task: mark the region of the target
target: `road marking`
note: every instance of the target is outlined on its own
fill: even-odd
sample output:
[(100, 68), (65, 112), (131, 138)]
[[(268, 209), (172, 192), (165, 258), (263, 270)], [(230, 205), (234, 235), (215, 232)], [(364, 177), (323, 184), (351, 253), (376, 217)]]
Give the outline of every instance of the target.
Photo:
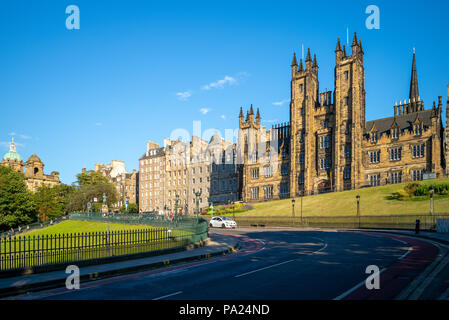
[(325, 242), (325, 246), (318, 250), (312, 253), (314, 254), (320, 252), (325, 249), (327, 249), (325, 248), (329, 245), (326, 243)]
[(295, 261), (294, 259), (292, 260), (286, 261), (269, 266), (259, 269), (248, 272), (238, 275), (235, 276), (235, 278), (236, 278), (247, 275), (260, 271), (264, 270), (278, 266)]
[(153, 300), (158, 300), (172, 296), (177, 295), (182, 293), (182, 291), (180, 291), (170, 294), (159, 297), (152, 299)]
[(409, 247), (407, 252), (402, 255), (398, 260), (400, 260), (404, 258), (412, 251), (413, 251), (413, 247)]
[[(341, 300), (350, 294), (354, 291), (356, 290), (366, 283), (366, 279), (364, 280), (352, 288), (338, 296), (332, 300)], [(381, 271), (372, 275), (372, 276), (377, 275), (379, 275), (387, 269), (385, 268), (381, 270), (379, 270)]]

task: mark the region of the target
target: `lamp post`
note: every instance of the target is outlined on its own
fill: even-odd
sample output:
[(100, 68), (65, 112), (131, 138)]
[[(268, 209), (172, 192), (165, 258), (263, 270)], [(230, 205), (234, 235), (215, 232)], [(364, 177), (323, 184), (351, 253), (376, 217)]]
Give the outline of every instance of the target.
[(199, 222), (199, 199), (201, 195), (201, 190), (199, 191), (195, 193), (194, 193), (196, 197), (197, 211), (197, 225)]
[(293, 219), (295, 215), (294, 211), (295, 199), (292, 199), (292, 215)]
[(358, 195), (356, 196), (357, 202), (357, 211), (358, 223), (360, 229), (360, 195)]
[(175, 207), (174, 218), (176, 219), (178, 212), (179, 195), (180, 194), (175, 194), (176, 199), (175, 200)]
[(433, 215), (433, 199), (434, 191), (434, 187), (432, 184), (429, 189), (430, 191), (430, 215)]
[(303, 216), (303, 197), (304, 191), (301, 191), (301, 222), (302, 224)]

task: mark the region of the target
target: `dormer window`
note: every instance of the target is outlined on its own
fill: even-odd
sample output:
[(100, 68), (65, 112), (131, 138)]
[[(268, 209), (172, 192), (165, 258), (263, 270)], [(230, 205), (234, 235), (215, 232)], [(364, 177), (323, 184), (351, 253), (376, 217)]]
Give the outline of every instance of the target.
[(394, 128), (392, 129), (391, 130), (391, 138), (394, 139), (398, 139), (399, 137), (399, 128)]
[(414, 127), (414, 132), (415, 136), (421, 136), (422, 134), (422, 128), (421, 124), (415, 124)]
[(378, 137), (378, 136), (377, 132), (372, 132), (371, 135), (371, 143), (377, 143)]

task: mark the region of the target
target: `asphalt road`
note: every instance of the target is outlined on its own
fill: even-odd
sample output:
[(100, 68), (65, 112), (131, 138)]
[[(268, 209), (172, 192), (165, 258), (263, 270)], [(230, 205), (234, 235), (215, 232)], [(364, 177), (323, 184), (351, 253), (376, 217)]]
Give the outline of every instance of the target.
[[(363, 298), (364, 283), (369, 274), (365, 273), (367, 266), (376, 265), (383, 271), (395, 270), (394, 274), (384, 272), (380, 275), (381, 287), (377, 292), (380, 298), (393, 299), (424, 267), (407, 270), (397, 266), (401, 260), (406, 267), (411, 263), (405, 261), (413, 250), (408, 250), (413, 246), (403, 240), (367, 233), (327, 231), (309, 231), (289, 229), (261, 230), (243, 229), (241, 230), (211, 230), (211, 238), (217, 233), (241, 237), (242, 248), (236, 253), (221, 257), (205, 260), (200, 263), (180, 265), (165, 272), (149, 271), (102, 280), (87, 284), (81, 283), (81, 290), (53, 290), (33, 293), (16, 298), (23, 299), (79, 299), (84, 300), (107, 299), (144, 299), (155, 300), (168, 299), (197, 300), (244, 299), (248, 300), (271, 299), (291, 300)], [(391, 281), (385, 286), (381, 278), (399, 278), (398, 282)], [(422, 254), (417, 253), (420, 263)], [(430, 248), (423, 248), (429, 253)]]

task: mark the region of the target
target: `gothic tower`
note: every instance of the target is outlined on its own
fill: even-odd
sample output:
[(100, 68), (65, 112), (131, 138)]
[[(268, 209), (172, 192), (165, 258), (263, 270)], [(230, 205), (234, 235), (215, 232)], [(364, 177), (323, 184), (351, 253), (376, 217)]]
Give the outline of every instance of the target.
[(308, 49), (306, 60), (306, 68), (303, 70), (303, 62), (301, 58), (299, 68), (294, 54), (292, 65), (291, 96), (290, 112), (291, 132), (291, 139), (290, 144), (291, 148), (290, 175), (290, 196), (293, 197), (304, 191), (307, 195), (314, 188), (314, 176), (316, 175), (317, 165), (315, 137), (314, 133), (317, 129), (315, 123), (315, 116), (316, 106), (319, 104), (318, 99), (319, 86), (318, 77), (318, 66), (315, 55), (313, 62), (311, 58), (310, 49)]
[(346, 56), (346, 49), (343, 47), (343, 52), (340, 47), (340, 41), (338, 40), (336, 51), (335, 83), (334, 102), (335, 108), (334, 159), (334, 178), (336, 191), (358, 188), (363, 184), (362, 151), (362, 138), (366, 120), (366, 96), (364, 84), (364, 80), (363, 51), (361, 41), (358, 41), (355, 32), (352, 44), (352, 56)]

